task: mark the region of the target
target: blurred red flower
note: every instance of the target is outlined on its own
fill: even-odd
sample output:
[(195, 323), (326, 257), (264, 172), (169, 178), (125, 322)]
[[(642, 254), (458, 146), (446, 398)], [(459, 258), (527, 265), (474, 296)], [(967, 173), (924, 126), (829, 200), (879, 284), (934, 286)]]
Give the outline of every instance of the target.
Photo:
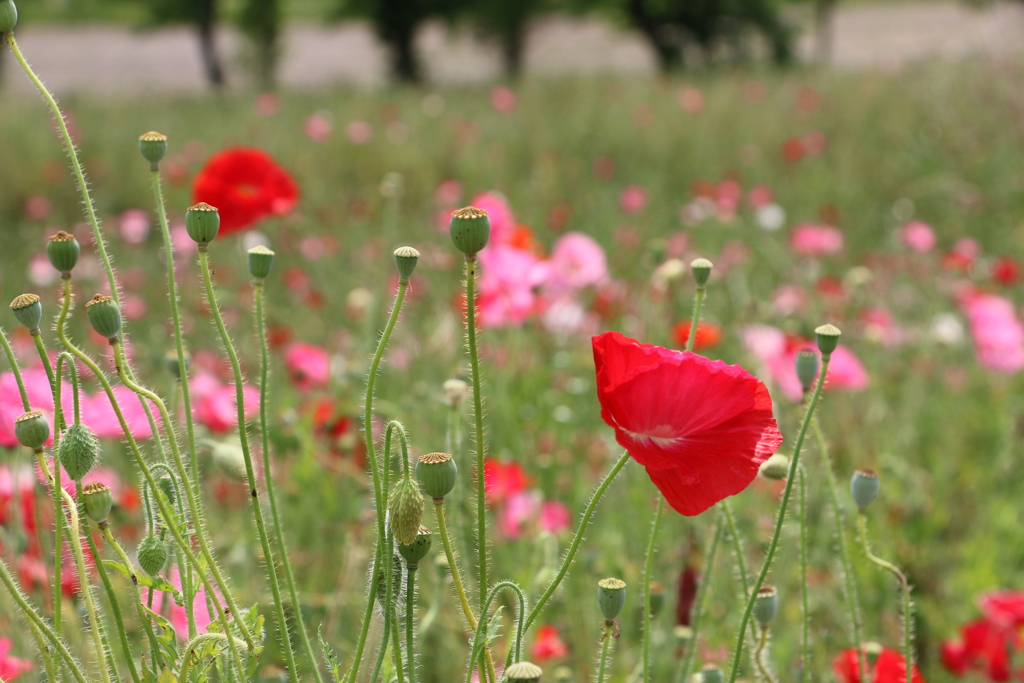
[[(697, 327), (693, 350), (697, 351), (715, 346), (721, 341), (722, 331), (720, 327), (711, 323), (707, 323), (700, 321)], [(688, 341), (691, 325), (691, 319), (685, 319), (675, 324), (672, 329), (672, 339), (681, 348), (685, 347)]]
[(220, 234), (227, 234), (248, 229), (267, 216), (274, 215), (280, 216), (289, 213), (297, 203), (299, 194), (296, 184), (287, 171), (278, 165), (270, 155), (260, 149), (241, 147), (236, 147), (223, 150), (213, 155), (196, 176), (193, 183), (193, 203), (206, 202), (218, 208), (221, 220)]
[(771, 398), (765, 385), (741, 367), (707, 359), (691, 352), (680, 352), (641, 343), (615, 332), (607, 332), (592, 339), (597, 377), (597, 390), (604, 421), (615, 429), (617, 441), (646, 469), (651, 479), (676, 511), (694, 517), (724, 498), (742, 492), (756, 477), (760, 465), (783, 443), (773, 415)]
[(979, 601), (979, 606), (986, 618), (998, 624), (1017, 629), (1024, 625), (1024, 591), (1002, 590), (984, 594)]
[[(873, 669), (872, 683), (906, 683), (906, 666), (904, 658), (895, 650), (884, 648), (875, 661)], [(840, 683), (862, 683), (857, 648), (849, 648), (838, 655), (833, 662), (833, 669)], [(913, 668), (912, 682), (917, 683), (925, 683), (916, 664)]]
[(9, 656), (7, 656), (12, 644), (10, 639), (6, 638), (0, 638), (0, 680), (12, 682), (19, 677), (21, 673), (29, 671), (34, 667), (30, 661)]
[(531, 649), (532, 659), (536, 662), (543, 663), (552, 659), (565, 658), (568, 654), (568, 647), (561, 638), (559, 629), (553, 625), (547, 624), (539, 628)]
[(500, 504), (515, 495), (525, 490), (529, 485), (528, 477), (519, 464), (513, 461), (504, 462), (491, 458), (486, 458), (484, 465), (485, 489), (488, 502), (492, 505)]
[(1000, 256), (993, 262), (991, 273), (994, 280), (1004, 286), (1011, 287), (1015, 285), (1020, 281), (1021, 275), (1021, 268), (1015, 259), (1009, 256)]

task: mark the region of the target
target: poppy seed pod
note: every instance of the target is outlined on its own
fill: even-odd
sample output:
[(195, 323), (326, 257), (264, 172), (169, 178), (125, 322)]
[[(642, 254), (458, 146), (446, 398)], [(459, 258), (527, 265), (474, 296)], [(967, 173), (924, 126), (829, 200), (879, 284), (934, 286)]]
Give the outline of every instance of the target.
[(83, 424), (71, 424), (63, 434), (59, 443), (57, 456), (60, 462), (72, 480), (79, 481), (92, 470), (98, 460), (101, 448), (99, 440), (89, 427)]
[(509, 683), (538, 683), (543, 672), (542, 669), (537, 665), (527, 661), (521, 661), (510, 665), (506, 672), (506, 677)]
[(105, 523), (112, 507), (113, 502), (110, 488), (104, 484), (97, 482), (91, 482), (85, 485), (82, 495), (82, 501), (85, 512), (88, 517), (95, 522), (101, 524)]
[(880, 480), (877, 474), (872, 470), (868, 469), (856, 470), (851, 479), (851, 494), (860, 512), (864, 512), (871, 503), (876, 497), (880, 488)]
[(423, 492), (434, 500), (443, 499), (454, 487), (458, 472), (456, 463), (450, 454), (437, 452), (419, 456), (416, 466), (416, 476), (422, 486)]
[(755, 599), (753, 609), (753, 614), (759, 625), (763, 628), (767, 628), (778, 610), (778, 594), (777, 590), (774, 586), (764, 585), (759, 590)]
[(622, 580), (615, 578), (607, 578), (598, 582), (598, 601), (601, 612), (605, 620), (609, 622), (614, 621), (618, 616), (624, 606), (626, 597), (625, 593), (626, 585)]
[(10, 307), (16, 319), (25, 327), (31, 331), (35, 331), (39, 329), (42, 316), (42, 307), (39, 295), (30, 293), (26, 293), (18, 296), (11, 302)]
[(49, 438), (50, 434), (49, 422), (40, 411), (29, 411), (16, 418), (14, 425), (16, 437), (21, 444), (35, 451), (40, 450)]
[(18, 15), (16, 6), (13, 0), (0, 0), (0, 33), (7, 33), (13, 31), (17, 23)]
[(96, 294), (93, 299), (85, 304), (87, 316), (92, 327), (100, 335), (112, 341), (118, 337), (122, 322), (120, 310), (112, 297)]
[(263, 245), (260, 245), (248, 250), (248, 265), (249, 271), (252, 277), (257, 280), (261, 280), (267, 277), (271, 271), (275, 255), (275, 252)]
[(809, 392), (812, 388), (817, 377), (819, 369), (819, 362), (817, 354), (811, 350), (806, 349), (797, 353), (795, 359), (795, 370), (804, 392)]
[(423, 496), (417, 483), (412, 478), (404, 478), (395, 485), (388, 502), (388, 508), (390, 528), (396, 540), (402, 544), (411, 544), (416, 540), (419, 530), (424, 508)]
[(425, 557), (431, 548), (432, 542), (432, 535), (430, 530), (424, 526), (420, 526), (415, 540), (411, 544), (398, 544), (398, 550), (401, 555), (406, 561), (410, 569), (414, 569), (418, 567), (419, 562)]
[(146, 536), (138, 546), (137, 553), (139, 564), (144, 571), (151, 576), (157, 576), (164, 567), (166, 563), (168, 555), (166, 545), (160, 540), (153, 536)]
[(487, 245), (490, 233), (490, 223), (487, 212), (475, 207), (466, 207), (452, 212), (449, 228), (451, 239), (456, 247), (469, 259), (475, 258), (476, 254)]
[(404, 246), (397, 249), (393, 252), (400, 278), (400, 282), (408, 282), (415, 269), (421, 252), (410, 246)]
[(64, 276), (69, 276), (76, 265), (80, 255), (80, 244), (75, 236), (62, 230), (49, 237), (47, 248), (47, 256), (52, 266)]
[(703, 683), (723, 683), (724, 679), (723, 672), (718, 666), (712, 664), (708, 664), (703, 666), (700, 672), (700, 681)]
[(220, 225), (219, 209), (204, 202), (199, 202), (186, 210), (185, 221), (187, 233), (199, 245), (204, 247), (215, 239), (219, 231)]
[(713, 266), (712, 262), (704, 258), (698, 258), (691, 262), (690, 267), (692, 275), (699, 288), (703, 288), (706, 284), (710, 276)]
[(144, 134), (139, 137), (139, 150), (144, 159), (150, 163), (151, 168), (155, 169), (166, 153), (168, 145), (166, 136), (154, 131), (151, 131)]
[(830, 324), (826, 324), (815, 328), (816, 343), (824, 358), (828, 358), (835, 349), (837, 348), (841, 332), (838, 328)]

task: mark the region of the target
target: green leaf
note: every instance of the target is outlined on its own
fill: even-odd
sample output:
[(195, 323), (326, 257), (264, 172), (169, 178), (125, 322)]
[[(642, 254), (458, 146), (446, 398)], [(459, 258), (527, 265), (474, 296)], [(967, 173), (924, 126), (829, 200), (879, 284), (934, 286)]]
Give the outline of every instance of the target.
[[(178, 606), (180, 607), (184, 606), (184, 599), (181, 593), (170, 583), (164, 578), (159, 576), (155, 577), (149, 575), (144, 572), (137, 572), (136, 575), (138, 585), (160, 591), (170, 593)], [(114, 570), (127, 579), (131, 579), (131, 572), (122, 564), (118, 562), (110, 560), (103, 560), (104, 565)]]
[(165, 668), (161, 673), (158, 680), (158, 683), (177, 683), (178, 681), (177, 677), (173, 673), (170, 669)]

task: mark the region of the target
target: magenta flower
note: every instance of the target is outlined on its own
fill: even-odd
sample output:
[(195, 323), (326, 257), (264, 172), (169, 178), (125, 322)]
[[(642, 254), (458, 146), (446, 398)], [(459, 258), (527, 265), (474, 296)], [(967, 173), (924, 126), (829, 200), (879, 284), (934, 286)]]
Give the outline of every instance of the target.
[(927, 253), (933, 250), (936, 245), (936, 237), (933, 229), (927, 224), (921, 221), (910, 221), (902, 226), (898, 232), (899, 238), (902, 244), (913, 251), (920, 253)]
[(510, 539), (516, 539), (529, 530), (559, 533), (570, 528), (572, 521), (571, 514), (567, 506), (559, 501), (543, 500), (540, 492), (535, 490), (519, 492), (510, 497), (497, 512), (497, 525), (501, 533)]
[(966, 316), (975, 345), (976, 356), (980, 364), (987, 369), (1004, 374), (1012, 374), (1024, 368), (1024, 328), (1017, 316), (1012, 302), (1002, 296), (971, 290), (960, 296), (960, 305)]
[(33, 667), (30, 661), (13, 657), (8, 655), (12, 644), (10, 639), (0, 637), (0, 680), (9, 682), (13, 682), (23, 673), (31, 670)]
[(601, 284), (607, 280), (608, 272), (605, 251), (591, 236), (578, 232), (568, 232), (555, 243), (550, 257), (547, 262), (547, 277), (544, 288), (554, 295), (574, 291)]
[[(468, 205), (487, 211), (491, 230), (488, 245), (493, 248), (508, 241), (515, 227), (515, 220), (507, 199), (499, 193), (492, 191), (475, 195)], [(489, 250), (485, 249), (481, 254), (485, 253)]]
[(497, 327), (521, 324), (536, 309), (536, 297), (535, 288), (544, 280), (545, 270), (540, 259), (527, 250), (496, 244), (483, 249), (478, 256), (482, 271), (479, 281), (479, 324), (484, 327)]
[(312, 344), (298, 342), (289, 345), (285, 351), (285, 361), (290, 381), (299, 391), (306, 392), (327, 386), (330, 376), (330, 357), (326, 349)]
[[(233, 384), (225, 384), (211, 374), (202, 373), (195, 375), (190, 383), (193, 403), (193, 411), (195, 419), (212, 431), (219, 432), (232, 431), (237, 425), (236, 391)], [(245, 403), (245, 417), (249, 419), (258, 412), (260, 395), (257, 387), (246, 383), (243, 387), (243, 396)]]
[(842, 232), (837, 228), (831, 226), (808, 223), (801, 223), (794, 227), (790, 237), (790, 246), (794, 252), (800, 255), (816, 256), (834, 254), (842, 249), (844, 242)]
[(648, 200), (648, 193), (646, 189), (639, 185), (630, 185), (623, 190), (620, 196), (619, 202), (621, 210), (628, 214), (634, 214), (643, 210), (647, 204)]

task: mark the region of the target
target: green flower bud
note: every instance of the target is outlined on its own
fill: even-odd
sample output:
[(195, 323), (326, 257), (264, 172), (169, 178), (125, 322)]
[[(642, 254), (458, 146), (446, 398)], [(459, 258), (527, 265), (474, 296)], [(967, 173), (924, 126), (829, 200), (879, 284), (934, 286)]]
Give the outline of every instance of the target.
[(416, 481), (410, 478), (403, 478), (396, 485), (388, 501), (388, 508), (390, 528), (396, 540), (402, 544), (410, 544), (416, 541), (424, 509), (423, 496)]
[(806, 349), (797, 353), (795, 360), (795, 365), (796, 373), (801, 383), (804, 393), (809, 392), (812, 388), (819, 371), (819, 362), (817, 354), (813, 350)]
[(16, 319), (25, 327), (31, 331), (38, 331), (42, 316), (42, 306), (38, 295), (29, 293), (25, 293), (18, 296), (11, 302), (10, 307), (13, 312)]
[(122, 322), (120, 310), (112, 297), (96, 294), (93, 299), (85, 304), (88, 320), (95, 331), (102, 336), (112, 341), (118, 337)]
[(153, 536), (146, 536), (141, 542), (138, 547), (137, 552), (138, 561), (140, 566), (145, 572), (151, 576), (157, 576), (164, 567), (166, 563), (168, 555), (167, 549), (164, 542)]
[(416, 476), (420, 483), (425, 494), (436, 500), (443, 499), (454, 487), (458, 472), (456, 463), (450, 454), (437, 452), (419, 456), (415, 470)]
[(763, 628), (767, 628), (778, 610), (778, 594), (777, 589), (773, 586), (767, 585), (763, 585), (759, 590), (753, 606), (753, 614), (759, 625)]
[(60, 463), (64, 468), (72, 480), (79, 481), (94, 467), (99, 458), (101, 448), (99, 440), (89, 427), (83, 424), (73, 424), (67, 428), (63, 434), (59, 443), (57, 455)]
[(766, 478), (772, 480), (784, 480), (788, 475), (790, 461), (786, 455), (776, 452), (760, 465), (759, 473)]
[(466, 255), (468, 259), (475, 258), (476, 254), (486, 246), (489, 238), (490, 230), (490, 222), (486, 211), (473, 207), (466, 207), (452, 212), (449, 229), (451, 238), (455, 246)]
[(150, 163), (151, 168), (155, 169), (166, 153), (168, 146), (167, 137), (159, 132), (151, 131), (139, 136), (139, 149), (144, 159)]
[(622, 580), (615, 578), (607, 578), (598, 582), (598, 601), (601, 612), (607, 622), (615, 621), (625, 604), (626, 592), (626, 584)]
[(253, 278), (257, 280), (262, 280), (268, 276), (272, 268), (275, 255), (275, 252), (263, 245), (260, 245), (248, 250), (248, 265), (249, 271)]
[(18, 15), (16, 6), (13, 0), (0, 0), (0, 33), (8, 33), (14, 30), (17, 23)]
[(521, 661), (511, 665), (506, 671), (506, 677), (509, 683), (538, 683), (543, 672), (539, 666), (527, 661)]
[(690, 266), (692, 275), (697, 284), (698, 288), (703, 288), (708, 281), (713, 266), (712, 262), (704, 258), (698, 258), (691, 262)]
[(838, 328), (831, 324), (828, 324), (817, 327), (815, 331), (817, 345), (824, 358), (828, 358), (835, 349), (837, 348), (841, 332)]
[(431, 548), (432, 542), (432, 535), (430, 530), (424, 526), (420, 526), (415, 540), (409, 544), (398, 544), (398, 551), (406, 561), (410, 569), (414, 569), (418, 567), (419, 562), (425, 557)]
[(82, 495), (83, 506), (86, 514), (91, 520), (100, 524), (105, 523), (112, 507), (113, 502), (111, 492), (109, 487), (99, 482), (91, 482), (85, 485)]
[(63, 276), (68, 277), (77, 263), (80, 253), (80, 244), (75, 236), (62, 230), (50, 237), (47, 246), (47, 255), (50, 262)]
[[(180, 381), (181, 379), (177, 353), (177, 350), (170, 350), (164, 354), (164, 365), (168, 372), (176, 379)], [(186, 374), (188, 373), (191, 360), (191, 354), (185, 349), (183, 356)]]
[(398, 248), (393, 252), (400, 277), (400, 282), (408, 282), (416, 267), (420, 255), (419, 251), (412, 247), (406, 246)]
[(204, 202), (200, 202), (186, 210), (185, 221), (186, 229), (189, 236), (203, 248), (215, 239), (219, 231), (220, 218), (218, 209)]
[(717, 666), (712, 664), (708, 664), (703, 666), (700, 672), (700, 677), (701, 683), (723, 683), (724, 679), (722, 670)]
[(871, 503), (876, 497), (880, 488), (880, 480), (877, 474), (869, 468), (855, 471), (851, 481), (851, 494), (860, 512), (864, 512)]
[(50, 424), (40, 411), (29, 411), (15, 419), (14, 427), (16, 436), (21, 444), (35, 451), (40, 450), (49, 438), (50, 434)]

